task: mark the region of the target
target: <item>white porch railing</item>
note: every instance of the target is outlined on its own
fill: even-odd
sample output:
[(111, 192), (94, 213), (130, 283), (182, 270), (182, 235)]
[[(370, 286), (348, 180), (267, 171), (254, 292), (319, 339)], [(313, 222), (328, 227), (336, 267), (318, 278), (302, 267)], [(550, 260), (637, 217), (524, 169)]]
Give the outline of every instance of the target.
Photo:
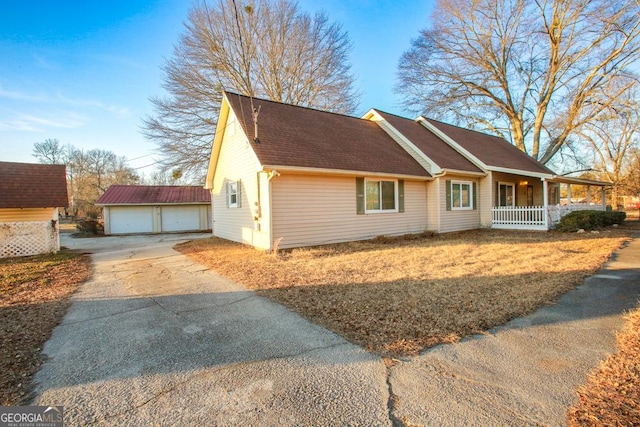
[(546, 230), (554, 227), (560, 220), (564, 216), (572, 211), (583, 210), (605, 210), (604, 206), (600, 205), (573, 204), (563, 206), (557, 205), (543, 207), (545, 206), (518, 206), (514, 207), (508, 206), (492, 207), (492, 228), (501, 229)]
[(546, 230), (546, 214), (544, 206), (535, 206), (519, 207), (504, 206), (492, 208), (492, 228), (503, 229), (516, 229), (539, 230)]

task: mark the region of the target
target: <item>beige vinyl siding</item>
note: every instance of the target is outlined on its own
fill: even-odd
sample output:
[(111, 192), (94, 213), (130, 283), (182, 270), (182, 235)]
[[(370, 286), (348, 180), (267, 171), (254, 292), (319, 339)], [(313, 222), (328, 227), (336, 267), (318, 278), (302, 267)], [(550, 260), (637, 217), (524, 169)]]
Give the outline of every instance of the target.
[[(447, 175), (437, 179), (436, 183), (440, 194), (440, 227), (439, 232), (448, 232), (464, 230), (475, 229), (480, 227), (480, 209), (470, 210), (456, 210), (446, 211), (447, 204), (446, 195), (446, 181), (465, 181), (476, 182), (476, 186), (479, 181), (465, 177), (459, 177), (451, 175)], [(476, 206), (480, 206), (480, 200), (476, 200)]]
[(489, 171), (487, 176), (479, 180), (478, 193), (479, 199), (477, 205), (480, 210), (480, 222), (482, 227), (491, 227), (492, 221), (492, 214), (491, 210), (494, 205), (494, 194), (493, 177), (492, 179), (493, 172)]
[[(257, 158), (248, 139), (240, 127), (232, 112), (230, 112), (225, 133), (222, 140), (218, 162), (213, 181), (212, 197), (213, 215), (213, 234), (219, 237), (260, 247), (264, 246), (269, 239), (265, 237), (265, 232), (268, 227), (260, 221), (254, 221), (254, 215), (257, 215), (258, 175), (259, 166)], [(227, 207), (227, 183), (240, 180), (240, 207), (234, 208)]]
[(284, 248), (315, 245), (366, 239), (381, 235), (396, 235), (423, 232), (427, 225), (427, 202), (425, 182), (405, 180), (404, 188), (405, 200), (405, 213), (371, 213), (358, 216), (356, 202), (356, 177), (290, 175), (284, 174), (273, 179), (271, 183), (273, 230), (273, 239), (281, 238), (280, 247)]
[(427, 182), (427, 230), (438, 232), (440, 228), (440, 188), (437, 181)]
[(0, 209), (0, 222), (22, 222), (45, 221), (54, 219), (58, 221), (57, 208), (8, 208), (4, 209)]

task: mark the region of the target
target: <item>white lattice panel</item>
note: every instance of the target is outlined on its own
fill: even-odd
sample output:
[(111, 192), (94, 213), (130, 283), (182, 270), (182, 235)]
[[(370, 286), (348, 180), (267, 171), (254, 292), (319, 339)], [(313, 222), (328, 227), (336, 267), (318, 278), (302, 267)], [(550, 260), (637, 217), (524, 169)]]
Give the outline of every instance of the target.
[(51, 221), (39, 221), (35, 222), (24, 222), (0, 223), (0, 258), (34, 255), (37, 254), (58, 252), (59, 248), (59, 238), (57, 226), (57, 222), (54, 226)]

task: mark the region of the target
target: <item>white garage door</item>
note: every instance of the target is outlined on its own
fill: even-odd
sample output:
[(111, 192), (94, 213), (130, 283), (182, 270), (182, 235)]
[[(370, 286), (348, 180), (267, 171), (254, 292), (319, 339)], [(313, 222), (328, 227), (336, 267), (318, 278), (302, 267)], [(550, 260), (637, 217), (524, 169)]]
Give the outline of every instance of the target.
[(153, 207), (149, 206), (144, 206), (140, 207), (111, 207), (109, 215), (110, 222), (111, 234), (144, 233), (151, 233), (153, 230)]
[(188, 231), (195, 231), (200, 229), (200, 206), (162, 206), (161, 211), (161, 216), (162, 232)]

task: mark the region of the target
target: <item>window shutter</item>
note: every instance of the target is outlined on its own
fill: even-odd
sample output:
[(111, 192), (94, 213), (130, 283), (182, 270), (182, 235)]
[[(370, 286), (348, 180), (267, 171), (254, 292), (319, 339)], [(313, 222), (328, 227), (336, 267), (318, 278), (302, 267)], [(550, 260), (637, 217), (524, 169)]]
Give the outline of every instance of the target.
[(398, 180), (398, 210), (400, 213), (404, 212), (405, 208), (404, 186), (404, 180)]
[(475, 182), (473, 182), (473, 210), (477, 210), (478, 203), (477, 200), (478, 193), (477, 188), (477, 183)]
[(356, 192), (357, 214), (362, 216), (365, 212), (365, 182), (364, 177), (356, 177)]
[(226, 202), (226, 207), (229, 208), (230, 206), (230, 182), (226, 182), (225, 186)]
[(241, 208), (241, 200), (242, 202), (241, 191), (242, 186), (241, 184), (241, 180), (237, 180), (236, 193), (236, 197), (237, 205), (236, 203), (237, 208)]
[(452, 181), (448, 180), (445, 182), (446, 192), (446, 209), (447, 211), (451, 211), (451, 182)]

